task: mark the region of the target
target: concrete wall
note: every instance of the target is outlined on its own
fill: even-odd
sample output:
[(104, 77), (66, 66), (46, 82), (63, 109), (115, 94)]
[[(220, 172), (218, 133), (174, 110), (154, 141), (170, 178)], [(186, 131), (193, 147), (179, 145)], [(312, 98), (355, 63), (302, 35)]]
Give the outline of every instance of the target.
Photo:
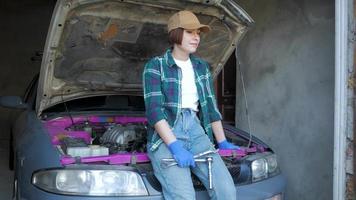
[[(241, 69), (244, 75), (248, 102), (252, 133), (256, 135), (271, 145), (278, 155), (281, 168), (287, 178), (288, 184), (286, 196), (288, 200), (319, 200), (332, 199), (333, 143), (334, 73), (334, 0), (238, 0), (239, 4), (255, 19), (256, 23), (241, 44), (238, 52), (241, 62)], [(237, 103), (236, 122), (238, 127), (248, 131), (241, 81), (238, 73), (237, 84)]]

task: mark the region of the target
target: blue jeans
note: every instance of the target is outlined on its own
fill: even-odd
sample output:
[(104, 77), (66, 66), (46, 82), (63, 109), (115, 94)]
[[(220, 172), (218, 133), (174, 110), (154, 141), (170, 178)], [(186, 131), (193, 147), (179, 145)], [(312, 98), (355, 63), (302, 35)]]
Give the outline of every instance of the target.
[[(209, 187), (208, 168), (206, 163), (197, 162), (195, 168), (181, 168), (176, 165), (171, 167), (166, 168), (161, 166), (161, 158), (172, 158), (172, 155), (168, 148), (165, 144), (161, 144), (154, 152), (148, 151), (148, 155), (151, 161), (155, 175), (161, 184), (163, 192), (164, 198), (168, 200), (174, 199), (195, 200), (195, 193), (191, 177), (191, 172), (193, 172), (200, 180), (207, 189)], [(176, 124), (173, 128), (173, 132), (178, 140), (180, 140), (184, 143), (184, 147), (194, 155), (209, 150), (214, 150), (215, 148), (205, 133), (195, 112), (189, 109), (183, 109)], [(222, 200), (236, 200), (236, 190), (231, 176), (219, 154), (212, 154), (213, 159), (212, 168), (213, 190), (207, 190), (211, 199)]]

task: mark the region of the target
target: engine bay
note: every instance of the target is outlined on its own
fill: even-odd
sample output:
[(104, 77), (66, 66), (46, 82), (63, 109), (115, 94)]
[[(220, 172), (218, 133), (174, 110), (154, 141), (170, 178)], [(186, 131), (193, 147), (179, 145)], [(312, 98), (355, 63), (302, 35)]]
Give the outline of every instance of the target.
[(72, 125), (66, 128), (66, 130), (71, 131), (85, 131), (91, 135), (91, 145), (98, 145), (106, 147), (109, 149), (109, 154), (119, 153), (138, 152), (146, 152), (146, 128), (145, 124), (140, 122), (123, 124), (116, 123), (96, 122), (84, 121)]
[(142, 153), (146, 152), (146, 120), (144, 117), (112, 116), (80, 116), (76, 117), (65, 117), (53, 119), (45, 122), (44, 125), (47, 129), (50, 136), (52, 144), (56, 146), (63, 155), (74, 157), (106, 156), (121, 153)]
[[(76, 163), (105, 163), (115, 165), (143, 163), (151, 162), (146, 153), (146, 148), (147, 118), (140, 116), (111, 116), (95, 115), (93, 116), (68, 116), (60, 117), (43, 121), (44, 127), (46, 128), (51, 140), (52, 145), (56, 147), (61, 154), (61, 158), (60, 162), (64, 165), (68, 165)], [(233, 159), (228, 162), (230, 163), (237, 158), (241, 158), (249, 154), (260, 152), (265, 152), (265, 148), (252, 143), (251, 147), (245, 148), (241, 148), (237, 150), (219, 150), (219, 154), (225, 159)], [(231, 130), (225, 129), (227, 138), (232, 134)], [(231, 140), (234, 141), (233, 137)]]

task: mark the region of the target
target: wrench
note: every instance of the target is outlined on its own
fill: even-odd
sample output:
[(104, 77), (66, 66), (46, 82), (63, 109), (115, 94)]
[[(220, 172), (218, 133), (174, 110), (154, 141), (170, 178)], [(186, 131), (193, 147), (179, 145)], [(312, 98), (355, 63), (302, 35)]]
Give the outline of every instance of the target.
[(209, 188), (210, 190), (213, 189), (212, 176), (212, 167), (213, 157), (209, 156), (208, 157), (207, 155), (206, 160), (208, 164), (208, 174), (209, 184)]
[[(208, 150), (204, 152), (202, 152), (193, 156), (194, 160), (196, 161), (194, 162), (206, 162), (206, 160), (205, 159), (201, 160), (202, 159), (196, 159), (206, 155), (214, 153), (218, 153), (219, 150), (218, 149), (216, 150)], [(165, 168), (167, 168), (178, 164), (175, 160), (174, 158), (165, 158), (161, 159), (162, 163), (161, 161), (161, 166)]]
[[(213, 189), (212, 178), (212, 166), (213, 158), (212, 156), (208, 156), (205, 158), (199, 158), (199, 157), (213, 153), (217, 153), (219, 151), (217, 150), (213, 150), (215, 151), (209, 150), (198, 154), (194, 156), (194, 161), (197, 162), (207, 162), (208, 166), (208, 173), (209, 185), (209, 189)], [(163, 158), (161, 163), (162, 167), (166, 167), (165, 168), (172, 166), (177, 165), (177, 162), (172, 158)]]

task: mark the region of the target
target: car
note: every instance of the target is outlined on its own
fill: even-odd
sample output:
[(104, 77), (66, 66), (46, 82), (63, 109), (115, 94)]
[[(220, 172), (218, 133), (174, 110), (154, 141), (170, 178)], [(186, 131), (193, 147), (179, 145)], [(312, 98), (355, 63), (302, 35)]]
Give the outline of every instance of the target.
[[(211, 25), (211, 33), (202, 36), (202, 42), (197, 53), (210, 64), (213, 77), (217, 76), (253, 22), (250, 16), (232, 0), (215, 1), (203, 0), (158, 0), (154, 1), (142, 0), (58, 0), (53, 13), (43, 53), (40, 72), (29, 85), (23, 97), (13, 96), (0, 96), (0, 105), (7, 108), (20, 109), (21, 112), (12, 124), (11, 133), (11, 157), (10, 166), (14, 168), (14, 192), (13, 199), (45, 200), (131, 199), (163, 199), (161, 186), (155, 177), (149, 160), (146, 153), (146, 120), (142, 84), (142, 75), (144, 63), (153, 56), (160, 55), (169, 45), (166, 30), (167, 19), (175, 12), (185, 9), (193, 11), (199, 18), (202, 23)], [(238, 150), (218, 150), (233, 178), (239, 200), (258, 199), (280, 200), (284, 198), (286, 180), (278, 166), (276, 154), (268, 145), (254, 136), (225, 123), (224, 128), (228, 140), (242, 148)], [(208, 199), (207, 190), (194, 175), (192, 178), (196, 192), (197, 199)]]

